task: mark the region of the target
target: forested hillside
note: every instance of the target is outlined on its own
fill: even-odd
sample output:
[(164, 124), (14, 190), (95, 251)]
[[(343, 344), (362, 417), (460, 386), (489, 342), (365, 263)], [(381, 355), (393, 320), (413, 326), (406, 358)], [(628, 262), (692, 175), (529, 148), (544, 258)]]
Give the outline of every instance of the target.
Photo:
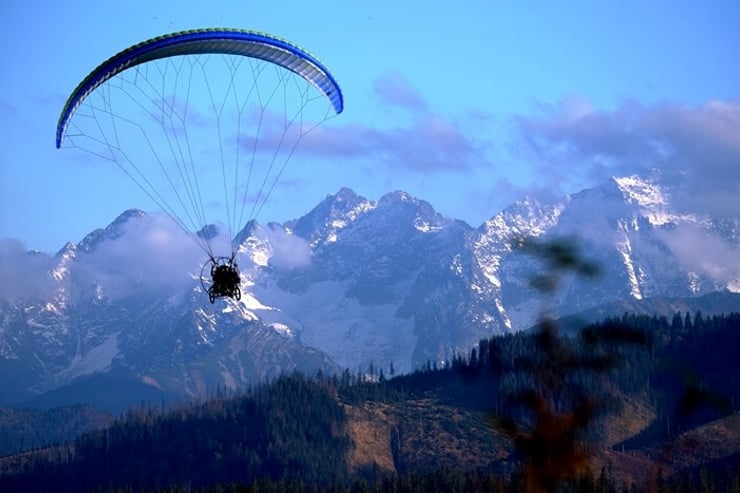
[(80, 405), (58, 407), (48, 410), (24, 408), (0, 408), (0, 457), (25, 450), (38, 448), (71, 440), (82, 433), (97, 428), (108, 426), (115, 418), (109, 413), (101, 411), (88, 405)]
[[(482, 340), (469, 354), (456, 356), (446, 366), (431, 363), (411, 374), (396, 376), (391, 366), (370, 368), (364, 373), (305, 376), (291, 374), (238, 395), (214, 395), (205, 402), (167, 409), (156, 406), (132, 409), (108, 428), (83, 434), (67, 444), (6, 457), (0, 461), (0, 491), (139, 491), (147, 488), (164, 491), (307, 491), (314, 488), (340, 491), (519, 490), (525, 485), (549, 476), (552, 456), (558, 455), (556, 487), (562, 491), (620, 491), (631, 486), (640, 491), (659, 486), (666, 491), (692, 491), (693, 484), (713, 485), (700, 491), (740, 491), (737, 476), (740, 453), (738, 415), (740, 362), (734, 353), (740, 342), (740, 313), (717, 316), (677, 313), (673, 318), (627, 315), (589, 326), (576, 338), (563, 338), (543, 330)], [(538, 452), (558, 445), (558, 453), (540, 458)]]

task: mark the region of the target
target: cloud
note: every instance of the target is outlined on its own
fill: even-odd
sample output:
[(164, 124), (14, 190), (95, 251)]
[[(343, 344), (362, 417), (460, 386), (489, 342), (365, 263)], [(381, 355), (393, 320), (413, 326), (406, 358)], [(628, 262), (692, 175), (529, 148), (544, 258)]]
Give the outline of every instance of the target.
[(369, 161), (395, 171), (399, 170), (420, 173), (445, 171), (452, 172), (466, 172), (482, 162), (481, 149), (462, 130), (455, 122), (434, 113), (426, 113), (416, 117), (408, 125), (383, 128), (356, 123), (317, 129), (301, 143), (300, 153), (317, 156)]
[[(483, 161), (482, 150), (456, 121), (431, 111), (419, 92), (397, 73), (393, 72), (379, 77), (373, 86), (380, 97), (382, 109), (400, 108), (407, 112), (398, 120), (404, 123), (393, 126), (385, 126), (354, 122), (340, 124), (334, 123), (316, 126), (311, 123), (302, 122), (303, 127), (296, 126), (286, 129), (284, 115), (265, 112), (261, 117), (261, 132), (257, 140), (247, 134), (241, 134), (239, 138), (240, 147), (249, 155), (256, 149), (267, 156), (271, 156), (275, 149), (282, 145), (283, 151), (292, 152), (292, 145), (300, 138), (300, 143), (295, 149), (295, 154), (322, 159), (326, 158), (364, 161), (383, 166), (394, 171), (402, 170), (407, 172), (422, 173), (445, 171), (452, 172), (466, 172)], [(476, 113), (476, 119), (483, 119), (482, 114)], [(273, 168), (280, 169), (281, 163)]]
[[(179, 294), (194, 287), (208, 256), (193, 239), (163, 213), (152, 213), (114, 221), (106, 233), (112, 236), (93, 243), (89, 252), (79, 247), (69, 267), (74, 273), (74, 285), (76, 289), (99, 289), (103, 296), (114, 299), (145, 295), (166, 293)], [(60, 283), (50, 275), (61, 260), (41, 253), (27, 251), (19, 240), (0, 238), (0, 300), (35, 299), (51, 296)], [(292, 269), (309, 265), (312, 253), (307, 241), (278, 227), (264, 229), (272, 251), (270, 264), (279, 269)], [(231, 250), (231, 241), (222, 233), (210, 240), (214, 255), (227, 255)]]
[(428, 109), (428, 105), (419, 91), (408, 82), (400, 73), (394, 71), (383, 74), (375, 81), (373, 87), (376, 93), (384, 103), (392, 106), (396, 106), (416, 112), (426, 112)]
[(682, 200), (688, 209), (697, 209), (718, 217), (736, 218), (740, 215), (740, 133), (740, 101), (733, 103), (711, 102), (699, 107), (661, 105), (645, 115), (644, 128), (659, 144), (666, 156), (663, 175), (672, 183), (682, 188)]
[(0, 300), (22, 300), (47, 295), (52, 291), (53, 281), (49, 273), (53, 261), (48, 255), (37, 252), (29, 252), (20, 241), (13, 239), (0, 239)]
[(288, 270), (308, 265), (311, 260), (312, 251), (307, 241), (302, 238), (287, 232), (279, 226), (274, 228), (270, 227), (265, 230), (270, 245), (272, 249), (272, 254), (270, 258), (270, 265), (280, 269)]
[[(119, 235), (114, 239), (107, 239), (91, 252), (78, 254), (77, 266), (84, 275), (101, 287), (104, 295), (111, 297), (123, 297), (135, 294), (165, 290), (176, 291), (193, 287), (193, 275), (200, 275), (200, 267), (207, 257), (198, 244), (164, 214), (156, 213), (129, 219), (119, 226)], [(225, 241), (221, 236), (213, 239), (213, 244), (219, 245)], [(226, 252), (230, 251), (230, 244), (226, 240)]]
[(541, 105), (536, 116), (518, 116), (515, 121), (525, 154), (538, 162), (537, 173), (547, 182), (566, 191), (575, 178), (599, 182), (609, 177), (660, 170), (663, 181), (679, 188), (680, 193), (673, 198), (679, 209), (702, 212), (717, 217), (739, 217), (740, 203), (736, 198), (740, 190), (740, 102), (710, 102), (700, 106), (665, 103), (647, 106), (633, 102), (626, 102), (613, 111), (596, 110), (583, 98), (569, 98), (555, 105)]
[[(106, 296), (115, 298), (150, 292), (171, 292), (175, 294), (193, 287), (208, 256), (189, 235), (162, 213), (155, 213), (127, 220), (120, 227), (120, 235), (101, 244), (91, 253), (78, 255), (78, 266), (97, 284), (101, 286)], [(304, 239), (289, 233), (279, 227), (266, 227), (264, 231), (271, 249), (270, 264), (279, 269), (291, 269), (304, 266), (310, 262), (312, 253), (309, 245)], [(231, 242), (221, 227), (221, 233), (210, 241), (214, 255), (228, 255), (231, 250)], [(240, 265), (246, 263), (243, 259), (239, 259)]]
[(688, 225), (681, 225), (671, 230), (662, 230), (657, 232), (684, 268), (707, 276), (716, 282), (726, 285), (731, 283), (740, 285), (740, 245), (734, 245), (724, 242), (717, 236), (708, 234), (706, 230), (696, 226)]

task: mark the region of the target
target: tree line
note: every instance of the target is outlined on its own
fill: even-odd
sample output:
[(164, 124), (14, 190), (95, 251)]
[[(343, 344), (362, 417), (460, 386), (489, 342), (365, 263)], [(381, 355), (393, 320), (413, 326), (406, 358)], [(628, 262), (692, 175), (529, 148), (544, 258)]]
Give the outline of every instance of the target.
[[(468, 354), (457, 354), (444, 366), (430, 363), (411, 373), (386, 377), (384, 373), (343, 373), (339, 375), (286, 375), (237, 395), (215, 394), (205, 401), (167, 409), (155, 405), (131, 409), (106, 428), (82, 434), (73, 441), (26, 456), (10, 469), (0, 470), (0, 491), (420, 491), (426, 485), (448, 491), (517, 491), (533, 481), (522, 464), (530, 464), (529, 473), (546, 477), (548, 457), (536, 456), (550, 445), (541, 437), (550, 432), (568, 452), (556, 467), (571, 472), (543, 484), (551, 491), (633, 491), (640, 486), (620, 484), (607, 475), (576, 467), (582, 446), (603, 440), (601, 423), (620, 408), (623, 395), (645, 394), (658, 415), (653, 425), (626, 445), (632, 447), (667, 439), (672, 435), (737, 410), (740, 362), (734, 353), (740, 339), (740, 313), (706, 316), (699, 312), (665, 317), (626, 314), (590, 325), (572, 336), (558, 337), (541, 330), (482, 339)], [(346, 461), (351, 444), (344, 405), (379, 402), (401, 408), (404, 402), (433, 394), (438, 402), (481, 413), (492, 430), (507, 433), (515, 449), (509, 474), (502, 474), (501, 464), (493, 464), (486, 470), (466, 470), (465, 465), (417, 470), (412, 462), (398, 462), (395, 476), (368, 469), (352, 474)], [(657, 491), (698, 491), (696, 485), (711, 484), (737, 492), (737, 459), (718, 470), (687, 471), (680, 475), (655, 479)], [(543, 424), (543, 419), (567, 418), (570, 427), (560, 431), (557, 419)], [(468, 425), (450, 422), (448, 427)]]

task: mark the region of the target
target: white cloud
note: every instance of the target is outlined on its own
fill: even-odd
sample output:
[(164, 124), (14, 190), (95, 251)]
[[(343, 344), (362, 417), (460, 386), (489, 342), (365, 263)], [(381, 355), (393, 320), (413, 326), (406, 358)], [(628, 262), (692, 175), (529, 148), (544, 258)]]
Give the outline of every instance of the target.
[(705, 275), (717, 282), (723, 284), (736, 283), (740, 282), (740, 246), (726, 243), (716, 236), (708, 234), (706, 230), (690, 225), (683, 225), (670, 230), (661, 230), (659, 233), (665, 243), (671, 250), (681, 264), (688, 270)]
[(700, 106), (692, 106), (670, 103), (647, 106), (634, 102), (626, 102), (614, 111), (595, 110), (587, 101), (580, 98), (570, 98), (552, 106), (540, 105), (540, 114), (533, 116), (520, 116), (516, 120), (525, 156), (535, 161), (541, 181), (568, 193), (574, 181), (589, 180), (588, 185), (603, 181), (610, 176), (643, 173), (659, 168), (665, 182), (680, 188), (681, 194), (673, 198), (678, 208), (710, 214), (715, 217), (736, 217), (740, 216), (740, 166), (740, 102), (710, 102)]
[[(200, 248), (198, 244), (164, 214), (150, 214), (145, 216), (130, 219), (121, 225), (120, 235), (114, 239), (108, 239), (92, 252), (78, 255), (78, 266), (92, 280), (102, 287), (104, 294), (108, 296), (117, 297), (154, 290), (170, 289), (174, 291), (188, 288), (193, 285), (193, 274), (200, 274), (200, 267), (207, 258), (207, 254)], [(224, 252), (230, 252), (229, 242), (223, 237), (215, 237), (211, 244), (225, 246)]]
[(311, 260), (312, 251), (307, 241), (300, 237), (290, 233), (279, 227), (273, 228), (266, 228), (266, 234), (272, 250), (272, 255), (269, 263), (279, 269), (292, 269), (305, 266), (309, 264)]
[(52, 279), (49, 274), (51, 263), (51, 257), (42, 253), (27, 251), (20, 241), (13, 239), (0, 239), (0, 299), (23, 299), (35, 297), (49, 293), (52, 288)]
[(482, 154), (483, 149), (468, 136), (455, 121), (431, 112), (425, 112), (413, 116), (410, 122), (387, 128), (355, 123), (318, 128), (304, 138), (298, 152), (309, 155), (370, 161), (393, 171), (404, 171), (417, 173), (440, 172), (466, 172), (483, 162)]
[[(385, 112), (399, 110), (399, 118), (391, 125), (382, 126), (369, 123), (347, 122), (346, 117), (329, 125), (304, 124), (312, 129), (302, 137), (300, 143), (295, 149), (295, 153), (310, 157), (355, 160), (373, 163), (393, 171), (405, 171), (414, 173), (445, 172), (464, 173), (469, 171), (475, 166), (483, 164), (484, 148), (471, 137), (455, 119), (432, 111), (420, 92), (397, 72), (382, 74), (374, 83), (375, 94), (379, 97), (378, 108)], [(240, 135), (240, 146), (246, 152), (251, 153), (253, 149), (272, 150), (288, 142), (298, 141), (298, 126), (286, 130), (281, 116), (270, 113), (263, 115), (262, 128), (258, 143), (247, 135)], [(489, 117), (480, 111), (459, 117), (466, 120), (475, 120), (476, 125)]]

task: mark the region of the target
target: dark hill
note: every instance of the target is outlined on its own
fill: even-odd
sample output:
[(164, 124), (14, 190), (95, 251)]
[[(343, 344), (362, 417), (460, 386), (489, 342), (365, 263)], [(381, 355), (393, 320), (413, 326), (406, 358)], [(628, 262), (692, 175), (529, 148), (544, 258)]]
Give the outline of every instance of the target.
[[(735, 466), (740, 452), (740, 430), (735, 402), (740, 402), (740, 388), (732, 376), (740, 374), (740, 363), (733, 353), (740, 330), (740, 314), (706, 316), (676, 313), (674, 318), (628, 314), (589, 326), (580, 337), (548, 341), (559, 349), (549, 354), (541, 333), (523, 333), (483, 340), (467, 355), (458, 355), (442, 369), (430, 364), (411, 374), (390, 377), (391, 369), (371, 368), (368, 373), (309, 377), (291, 374), (236, 397), (215, 396), (205, 402), (166, 411), (156, 408), (132, 409), (105, 430), (89, 432), (68, 444), (0, 460), (0, 491), (74, 491), (113, 488), (164, 488), (180, 484), (195, 489), (210, 485), (247, 484), (259, 481), (299, 488), (331, 489), (332, 485), (378, 484), (377, 490), (414, 476), (422, 485), (434, 478), (439, 486), (454, 480), (491, 485), (492, 476), (516, 483), (530, 434), (541, 427), (541, 415), (567, 416), (582, 395), (595, 405), (582, 423), (571, 429), (579, 445), (589, 452), (579, 473), (608, 471), (608, 481), (645, 486), (662, 475), (666, 480), (719, 464), (724, 472)], [(536, 383), (551, 365), (550, 357), (561, 358), (559, 392), (538, 391)], [(532, 402), (542, 404), (547, 412), (533, 411)]]

